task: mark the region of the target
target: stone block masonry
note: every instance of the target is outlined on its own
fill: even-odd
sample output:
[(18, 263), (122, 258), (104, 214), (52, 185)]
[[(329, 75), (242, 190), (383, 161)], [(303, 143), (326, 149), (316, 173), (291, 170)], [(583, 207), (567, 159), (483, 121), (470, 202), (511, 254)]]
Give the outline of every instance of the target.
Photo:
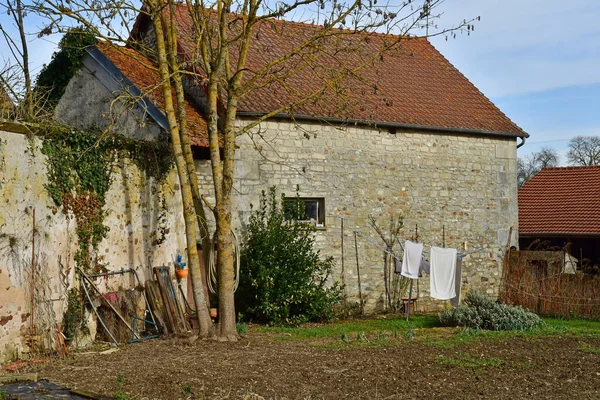
[[(387, 226), (390, 216), (401, 213), (405, 216), (404, 227), (400, 234), (401, 241), (412, 236), (418, 224), (419, 238), (427, 246), (442, 245), (444, 229), (446, 247), (470, 250), (481, 247), (485, 251), (465, 257), (463, 264), (463, 293), (472, 288), (494, 296), (498, 294), (501, 275), (502, 249), (506, 246), (510, 227), (517, 228), (516, 141), (512, 138), (419, 131), (405, 131), (392, 134), (385, 130), (355, 126), (342, 127), (316, 123), (296, 125), (285, 120), (265, 122), (251, 135), (240, 137), (236, 163), (236, 209), (241, 229), (249, 216), (251, 203), (258, 204), (260, 192), (275, 184), (281, 192), (294, 196), (297, 184), (303, 197), (324, 197), (326, 213), (325, 228), (317, 233), (317, 242), (323, 254), (335, 256), (339, 268), (333, 279), (339, 279), (341, 270), (341, 218), (345, 220), (345, 281), (350, 299), (358, 300), (358, 294), (353, 235), (355, 229), (378, 243), (379, 238), (369, 224), (368, 216), (373, 214), (383, 226)], [(358, 242), (362, 281), (368, 311), (383, 307), (383, 263), (381, 251), (360, 237)], [(433, 311), (448, 307), (448, 303), (429, 298), (429, 276), (424, 276), (418, 283), (418, 310)], [(209, 179), (205, 176), (200, 180), (208, 184)]]

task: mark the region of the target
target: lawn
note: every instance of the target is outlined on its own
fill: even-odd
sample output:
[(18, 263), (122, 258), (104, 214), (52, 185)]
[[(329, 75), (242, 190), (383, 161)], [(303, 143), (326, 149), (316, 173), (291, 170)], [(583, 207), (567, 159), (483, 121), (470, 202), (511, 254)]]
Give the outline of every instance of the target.
[(412, 316), (409, 321), (399, 316), (384, 316), (374, 319), (357, 319), (321, 324), (309, 324), (299, 327), (284, 327), (250, 326), (250, 332), (268, 335), (278, 340), (287, 341), (312, 340), (314, 345), (326, 343), (343, 345), (350, 344), (390, 345), (393, 341), (400, 342), (407, 340), (415, 340), (430, 345), (451, 347), (462, 343), (486, 340), (517, 338), (521, 337), (540, 338), (555, 336), (567, 336), (582, 338), (600, 338), (600, 322), (580, 319), (568, 320), (552, 318), (544, 318), (544, 327), (529, 331), (481, 331), (465, 328), (447, 328), (441, 326), (437, 315), (420, 315)]

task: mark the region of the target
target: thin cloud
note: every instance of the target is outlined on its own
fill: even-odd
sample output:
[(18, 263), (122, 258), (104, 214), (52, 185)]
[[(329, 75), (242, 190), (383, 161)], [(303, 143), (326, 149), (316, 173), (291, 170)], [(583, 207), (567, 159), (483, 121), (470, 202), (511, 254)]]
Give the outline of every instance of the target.
[(600, 83), (600, 73), (597, 67), (600, 63), (600, 25), (596, 22), (600, 11), (600, 3), (596, 0), (578, 0), (576, 5), (559, 0), (513, 0), (495, 1), (456, 0), (446, 3), (442, 22), (448, 23), (475, 15), (481, 15), (481, 22), (476, 24), (475, 32), (469, 36), (446, 41), (442, 38), (433, 38), (434, 45), (488, 96), (495, 97), (542, 91), (562, 87)]

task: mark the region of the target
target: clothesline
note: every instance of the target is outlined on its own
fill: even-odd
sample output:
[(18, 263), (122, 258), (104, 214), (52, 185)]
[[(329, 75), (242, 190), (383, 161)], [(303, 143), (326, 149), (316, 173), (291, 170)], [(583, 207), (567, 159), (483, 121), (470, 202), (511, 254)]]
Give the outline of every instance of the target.
[[(446, 248), (440, 248), (431, 246), (431, 252), (424, 251), (429, 254), (430, 261), (424, 259), (423, 254), (423, 244), (409, 241), (405, 241), (406, 247), (400, 242), (400, 238), (396, 236), (391, 246), (384, 247), (371, 238), (365, 236), (359, 231), (354, 231), (355, 237), (360, 236), (371, 244), (396, 260), (396, 273), (411, 279), (409, 291), (409, 302), (412, 297), (413, 281), (417, 279), (417, 286), (423, 269), (429, 267), (429, 263), (431, 262), (431, 272), (424, 270), (430, 275), (431, 285), (431, 296), (441, 300), (450, 300), (452, 305), (456, 307), (460, 302), (460, 295), (462, 283), (462, 259), (468, 255), (484, 251), (483, 247), (466, 252), (460, 254), (456, 249)], [(393, 252), (391, 247), (396, 243), (397, 241), (402, 251), (402, 256), (398, 256)], [(406, 317), (408, 321), (410, 314), (410, 304), (406, 308)], [(402, 264), (401, 271), (398, 271), (398, 263)], [(416, 251), (415, 249), (409, 250), (411, 248), (417, 246)], [(434, 277), (434, 263), (436, 272)], [(434, 248), (436, 250), (434, 259)], [(427, 267), (423, 267), (425, 263)]]
[(366, 240), (368, 242), (372, 244), (391, 256), (400, 262), (403, 260), (397, 256), (392, 252), (388, 251), (389, 250), (385, 248), (373, 240), (365, 236), (359, 231), (354, 231), (354, 233), (360, 236)]
[[(353, 232), (365, 239), (368, 242), (372, 244), (391, 256), (400, 262), (402, 261), (402, 258), (389, 251), (378, 243), (362, 234), (360, 231), (355, 231)], [(461, 259), (471, 254), (485, 251), (486, 250), (482, 247), (465, 253), (457, 253), (457, 257)], [(402, 245), (398, 236), (396, 236), (396, 240), (400, 246), (403, 251), (405, 249)], [(424, 250), (423, 253), (429, 253), (428, 251)]]

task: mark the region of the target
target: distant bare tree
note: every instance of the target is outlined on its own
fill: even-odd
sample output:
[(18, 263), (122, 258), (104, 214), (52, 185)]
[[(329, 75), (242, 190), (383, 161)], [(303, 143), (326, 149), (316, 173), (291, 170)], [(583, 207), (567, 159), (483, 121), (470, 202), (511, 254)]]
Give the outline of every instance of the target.
[(576, 136), (569, 141), (569, 150), (567, 154), (568, 160), (572, 165), (579, 165), (583, 166), (596, 165), (600, 165), (600, 136)]
[(527, 156), (518, 158), (517, 167), (517, 179), (518, 187), (521, 187), (535, 175), (544, 168), (549, 167), (554, 167), (558, 165), (560, 160), (558, 152), (554, 149), (550, 147), (544, 146), (539, 152), (535, 152)]
[(558, 152), (554, 149), (550, 147), (544, 146), (539, 152), (535, 153), (536, 160), (540, 169), (540, 170), (547, 167), (554, 167), (558, 165), (560, 158)]

